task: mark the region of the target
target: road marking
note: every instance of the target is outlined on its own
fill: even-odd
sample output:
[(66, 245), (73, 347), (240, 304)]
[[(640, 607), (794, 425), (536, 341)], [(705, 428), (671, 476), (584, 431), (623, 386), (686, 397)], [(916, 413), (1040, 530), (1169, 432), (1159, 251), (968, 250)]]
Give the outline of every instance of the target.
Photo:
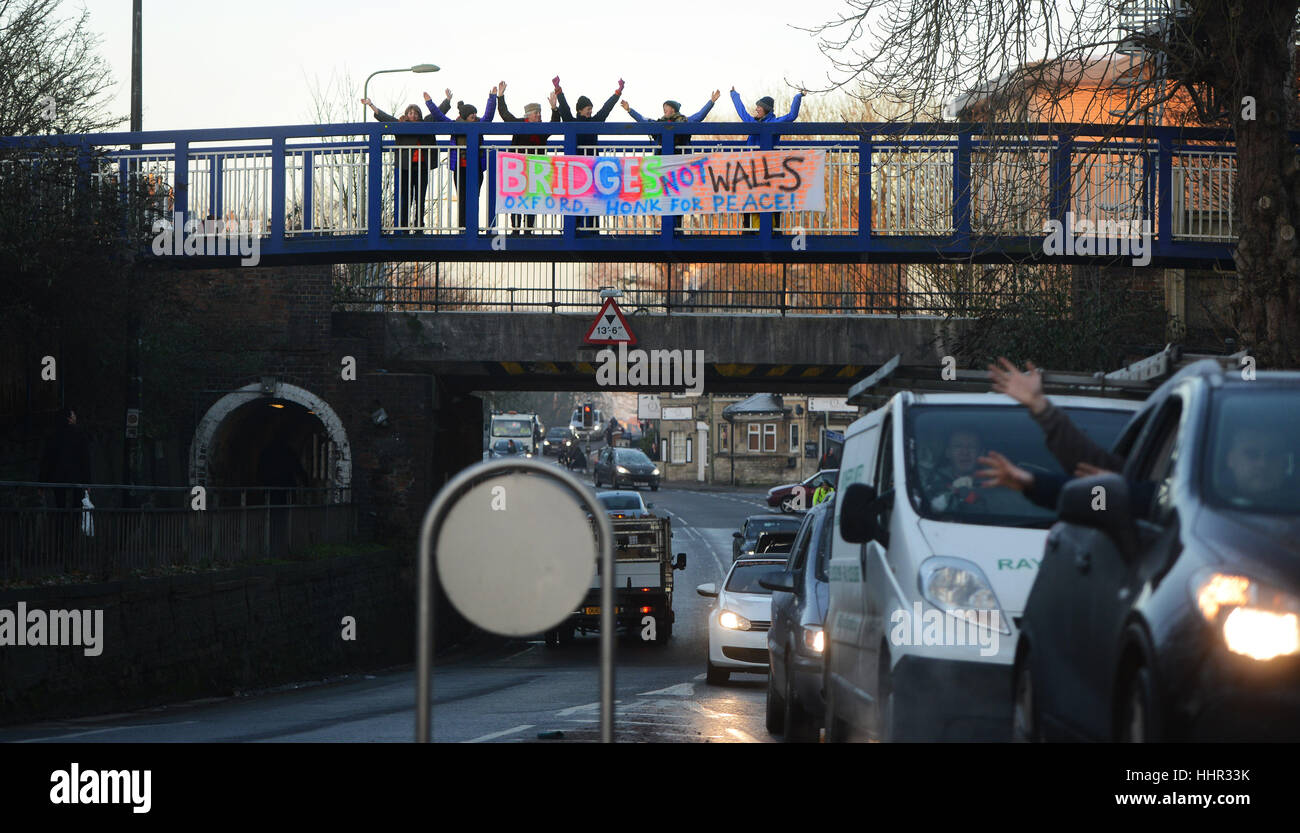
[(533, 728), (534, 724), (524, 724), (513, 728), (483, 735), (473, 739), (461, 742), (466, 743), (477, 743), (486, 741), (512, 734), (528, 729)]
[(692, 678), (697, 681), (705, 680), (707, 677), (707, 673), (701, 673)]
[(542, 643), (532, 643), (529, 647), (507, 657), (504, 661), (509, 661), (517, 657), (535, 650), (535, 646)]
[(48, 741), (54, 741), (97, 734), (135, 729), (167, 727), (192, 724), (198, 721), (192, 720), (173, 723), (155, 724), (141, 724), (98, 729), (66, 734), (19, 740), (14, 743), (34, 743)]
[[(575, 706), (556, 711), (557, 716), (566, 717), (584, 711), (588, 711), (598, 709), (601, 705), (599, 701), (596, 702), (577, 706)], [(617, 712), (617, 706), (624, 701), (616, 700), (614, 702)]]
[(688, 697), (694, 696), (694, 687), (692, 683), (682, 683), (670, 687), (654, 691), (641, 693), (637, 695), (642, 697), (656, 695), (666, 695)]

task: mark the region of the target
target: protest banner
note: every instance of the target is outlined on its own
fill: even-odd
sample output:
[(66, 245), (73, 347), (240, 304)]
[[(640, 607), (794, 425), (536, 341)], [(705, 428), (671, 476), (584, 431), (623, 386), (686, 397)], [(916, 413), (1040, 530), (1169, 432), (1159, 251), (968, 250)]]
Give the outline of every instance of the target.
[(600, 215), (619, 216), (744, 213), (825, 210), (825, 150), (806, 149), (664, 155), (598, 156), (543, 155), (506, 152), (497, 153), (496, 204), (497, 211), (521, 214)]

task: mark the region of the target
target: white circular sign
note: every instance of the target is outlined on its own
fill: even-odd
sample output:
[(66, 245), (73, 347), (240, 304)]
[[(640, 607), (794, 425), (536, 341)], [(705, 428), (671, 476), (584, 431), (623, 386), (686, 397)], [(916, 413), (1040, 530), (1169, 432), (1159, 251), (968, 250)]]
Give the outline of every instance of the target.
[(475, 625), (500, 635), (521, 636), (536, 634), (556, 626), (573, 613), (591, 587), (596, 571), (599, 545), (586, 510), (571, 489), (547, 475), (510, 471), (483, 479), (463, 492), (447, 510), (433, 545), (439, 578), (446, 594), (457, 610)]

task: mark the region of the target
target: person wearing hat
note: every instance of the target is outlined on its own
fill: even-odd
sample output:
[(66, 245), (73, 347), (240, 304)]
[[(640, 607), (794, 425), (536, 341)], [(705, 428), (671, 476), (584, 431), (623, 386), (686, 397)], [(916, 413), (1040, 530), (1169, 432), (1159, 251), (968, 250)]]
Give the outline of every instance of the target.
[[(516, 116), (509, 111), (504, 95), (507, 83), (503, 81), (498, 84), (497, 112), (503, 122), (518, 122), (541, 123), (541, 104), (531, 103), (525, 105), (523, 118)], [(517, 148), (523, 153), (543, 153), (550, 136), (546, 134), (516, 134), (511, 137), (511, 146)], [(510, 214), (510, 227), (521, 230), (535, 228), (536, 214)], [(550, 95), (551, 112), (550, 121), (559, 123), (560, 117), (555, 92)]]
[[(560, 84), (560, 79), (557, 74), (552, 80), (561, 120), (565, 122), (605, 122), (620, 98), (624, 87), (624, 82), (621, 78), (615, 91), (597, 112), (593, 113), (593, 103), (587, 96), (580, 96), (576, 102), (576, 109), (571, 111)], [(575, 138), (579, 154), (593, 155), (597, 152), (595, 148), (600, 137), (596, 134), (580, 134)], [(596, 229), (596, 217), (583, 216), (578, 218), (577, 227), (581, 229)]]
[[(667, 100), (663, 102), (663, 116), (652, 121), (661, 122), (697, 123), (705, 119), (720, 96), (720, 90), (715, 90), (704, 107), (691, 116), (686, 116), (681, 113), (681, 106), (679, 102), (674, 100)], [(641, 122), (651, 121), (640, 114), (625, 100), (620, 104), (636, 122)], [(675, 136), (675, 150), (680, 150), (689, 145), (691, 138), (687, 135)]]
[[(449, 154), (450, 166), (456, 173), (458, 200), (458, 219), (460, 228), (466, 228), (467, 200), (467, 158), (465, 154), (454, 149)], [(494, 86), (491, 90), (481, 120), (477, 108), (462, 101), (457, 101), (458, 117), (455, 121), (464, 122), (491, 121), (494, 117), (497, 101), (498, 87)], [(486, 150), (480, 150), (476, 189), (481, 187), (487, 163)], [(463, 148), (467, 143), (467, 135), (456, 135), (454, 143)], [(445, 115), (434, 113), (435, 120), (454, 121)], [(427, 91), (424, 95), (427, 104), (431, 100)]]
[[(430, 146), (435, 140), (416, 134), (398, 134), (394, 140), (394, 166), (398, 199), (398, 229), (408, 228), (410, 204), (415, 204), (415, 225), (424, 226), (424, 201), (431, 170), (438, 164), (438, 149)], [(407, 122), (434, 121), (432, 102), (426, 96), (426, 102), (432, 114), (422, 117), (418, 105), (410, 104), (404, 109), (402, 117), (396, 118), (376, 107), (369, 98), (362, 99), (362, 103), (369, 107), (375, 119), (382, 122)], [(447, 98), (439, 105), (440, 113), (446, 113), (450, 108), (450, 90), (446, 90)]]
[[(774, 116), (775, 102), (771, 96), (763, 96), (755, 102), (752, 112), (747, 112), (743, 104), (743, 99), (733, 86), (730, 92), (735, 110), (743, 122), (758, 123), (770, 123), (791, 122), (797, 119), (802, 99), (807, 91), (801, 89), (793, 98), (789, 112), (782, 116)], [(744, 214), (746, 229), (757, 231), (759, 225), (759, 214)], [(757, 147), (760, 143), (760, 135), (754, 134), (748, 137), (745, 144)], [(776, 211), (774, 218), (774, 230), (778, 228), (781, 215)]]

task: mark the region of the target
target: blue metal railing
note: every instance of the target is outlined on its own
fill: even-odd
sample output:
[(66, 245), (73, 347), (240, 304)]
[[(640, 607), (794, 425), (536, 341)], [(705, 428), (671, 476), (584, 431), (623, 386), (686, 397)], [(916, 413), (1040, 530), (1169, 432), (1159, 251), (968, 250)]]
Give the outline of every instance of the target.
[[(840, 262), (1020, 261), (1042, 254), (1045, 221), (1065, 221), (1067, 212), (1095, 223), (1147, 223), (1152, 264), (1195, 265), (1229, 261), (1235, 239), (1232, 211), (1236, 167), (1230, 132), (1218, 129), (1099, 125), (991, 125), (958, 123), (600, 123), (370, 123), (0, 138), (0, 149), (34, 149), (53, 143), (100, 149), (104, 159), (95, 175), (120, 181), (147, 176), (157, 192), (156, 213), (164, 224), (200, 220), (203, 233), (217, 243), (225, 221), (256, 236), (259, 263), (430, 260)], [(539, 217), (531, 227), (516, 223), (495, 207), (495, 157), (515, 134), (549, 134), (545, 152), (647, 153), (671, 146), (678, 135), (696, 136), (686, 153), (742, 149), (747, 137), (757, 135), (759, 147), (818, 147), (827, 150), (826, 211), (762, 215), (757, 233), (744, 234), (740, 215), (690, 215), (682, 217), (601, 217), (589, 232), (572, 217)], [(438, 151), (422, 191), (426, 199), (403, 222), (399, 155)], [(453, 148), (465, 155), (468, 182), (477, 181), (483, 154), (485, 188), (458, 193), (446, 159)], [(179, 266), (233, 263), (240, 256), (226, 248), (212, 254), (175, 258)], [(577, 147), (577, 136), (598, 130), (603, 139), (596, 148)], [(429, 136), (422, 146), (395, 145), (391, 136)], [(1084, 253), (1064, 260), (1116, 260)], [(451, 206), (465, 200), (465, 225)], [(789, 238), (803, 231), (799, 247)]]

